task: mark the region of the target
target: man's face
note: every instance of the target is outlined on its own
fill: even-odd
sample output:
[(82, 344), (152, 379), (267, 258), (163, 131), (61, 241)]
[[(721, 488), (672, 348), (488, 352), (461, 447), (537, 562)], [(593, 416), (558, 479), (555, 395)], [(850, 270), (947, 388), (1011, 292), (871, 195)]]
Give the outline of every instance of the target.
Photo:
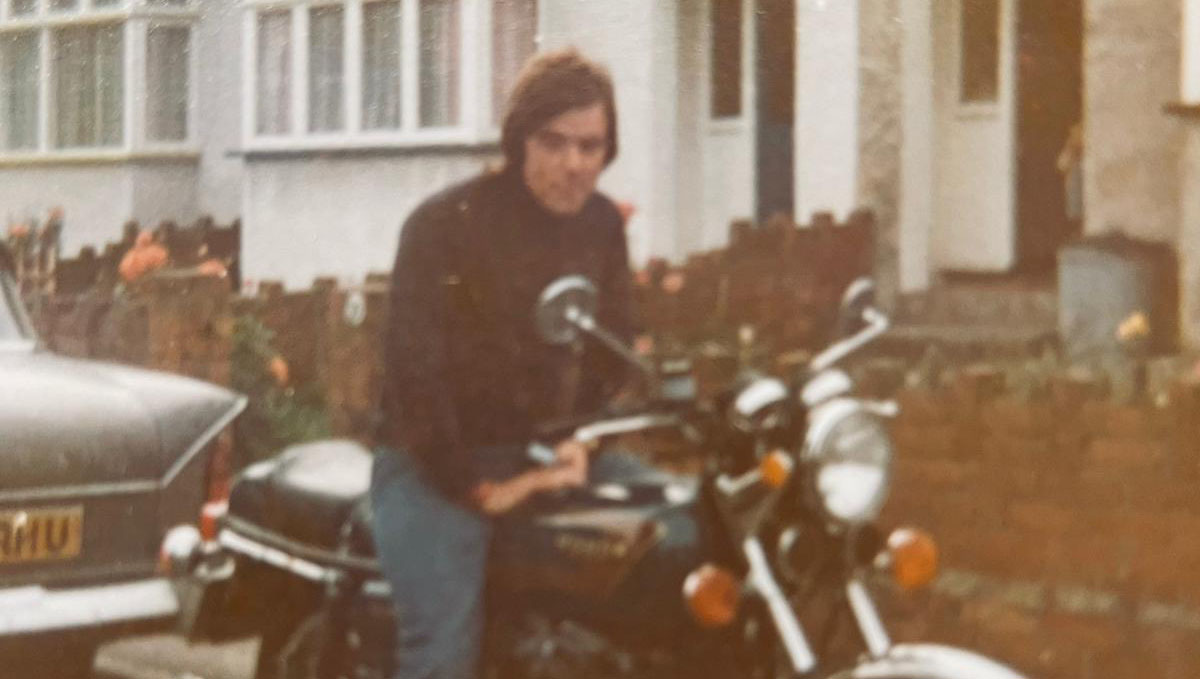
[(562, 216), (570, 216), (578, 213), (595, 189), (598, 178), (605, 165), (608, 137), (607, 120), (603, 103), (569, 110), (552, 119), (525, 139), (524, 181), (537, 201), (550, 212)]

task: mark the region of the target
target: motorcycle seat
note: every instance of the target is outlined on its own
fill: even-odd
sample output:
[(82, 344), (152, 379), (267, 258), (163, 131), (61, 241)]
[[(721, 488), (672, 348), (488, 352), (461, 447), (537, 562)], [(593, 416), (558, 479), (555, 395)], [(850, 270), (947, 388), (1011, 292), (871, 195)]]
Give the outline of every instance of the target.
[[(345, 440), (326, 440), (289, 446), (279, 456), (244, 469), (234, 484), (229, 501), (229, 516), (280, 537), (334, 554), (343, 553), (370, 560), (374, 555), (368, 494), (373, 456), (371, 452), (356, 442)], [(685, 497), (694, 492), (696, 481), (662, 472), (633, 455), (608, 450), (594, 457), (590, 472), (590, 488), (538, 497), (517, 513), (551, 534), (563, 514), (585, 510), (651, 508), (673, 503), (668, 489), (682, 490)], [(624, 492), (616, 497), (594, 492), (597, 488), (617, 487)]]
[(231, 492), (228, 509), (231, 516), (288, 539), (331, 551), (339, 550), (343, 528), (350, 519), (355, 518), (357, 505), (365, 503), (369, 487), (373, 454), (357, 442), (346, 440), (323, 440), (289, 447), (274, 459), (251, 466), (241, 473)]

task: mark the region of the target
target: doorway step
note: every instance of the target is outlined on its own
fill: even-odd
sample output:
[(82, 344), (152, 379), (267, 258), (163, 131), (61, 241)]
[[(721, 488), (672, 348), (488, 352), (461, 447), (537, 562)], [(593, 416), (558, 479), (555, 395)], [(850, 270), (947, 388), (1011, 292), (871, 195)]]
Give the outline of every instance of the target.
[(944, 273), (928, 291), (904, 295), (898, 300), (894, 326), (880, 342), (879, 353), (894, 358), (917, 360), (933, 348), (943, 356), (957, 362), (966, 362), (1036, 357), (1057, 346), (1057, 284), (1052, 275), (1015, 274), (991, 275)]

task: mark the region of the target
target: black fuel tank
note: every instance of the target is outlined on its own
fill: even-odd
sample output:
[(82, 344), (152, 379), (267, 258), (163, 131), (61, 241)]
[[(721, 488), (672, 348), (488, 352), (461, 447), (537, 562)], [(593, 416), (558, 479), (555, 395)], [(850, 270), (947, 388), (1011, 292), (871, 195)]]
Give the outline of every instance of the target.
[(502, 604), (523, 605), (589, 623), (613, 635), (640, 638), (672, 633), (682, 625), (690, 625), (682, 601), (682, 582), (688, 573), (708, 558), (711, 549), (695, 480), (663, 474), (628, 456), (601, 455), (593, 462), (590, 490), (544, 500), (497, 523), (490, 566), (493, 588)]

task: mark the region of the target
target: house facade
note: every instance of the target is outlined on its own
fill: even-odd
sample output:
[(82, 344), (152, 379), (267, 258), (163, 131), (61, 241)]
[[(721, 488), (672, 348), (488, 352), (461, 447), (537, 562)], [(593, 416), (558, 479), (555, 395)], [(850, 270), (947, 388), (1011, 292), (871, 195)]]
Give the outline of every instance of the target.
[[(61, 206), (67, 215), (63, 252), (114, 238), (128, 218), (148, 224), (209, 214), (221, 221), (242, 217), (245, 276), (302, 285), (318, 274), (352, 278), (389, 267), (401, 219), (423, 196), (450, 181), (470, 176), (498, 158), (498, 114), (518, 68), (534, 50), (574, 45), (609, 66), (617, 83), (622, 153), (601, 184), (608, 193), (637, 207), (629, 233), (634, 257), (677, 256), (724, 243), (730, 220), (770, 212), (852, 207), (856, 92), (837, 84), (852, 75), (856, 47), (853, 3), (834, 2), (814, 13), (819, 22), (801, 29), (791, 0), (734, 0), (650, 2), (639, 0), (111, 0), (0, 0), (0, 215), (12, 224)], [(813, 98), (794, 96), (801, 79)]]
[[(1181, 336), (1187, 346), (1200, 343), (1200, 182), (1196, 116), (1200, 95), (1200, 1), (1060, 0), (971, 0), (907, 2), (860, 0), (860, 159), (856, 193), (859, 202), (877, 209), (882, 227), (881, 275), (892, 277), (901, 293), (933, 286), (942, 271), (999, 274), (1052, 272), (1058, 249), (1075, 238), (1117, 232), (1174, 246), (1179, 258)], [(1082, 133), (1082, 217), (1071, 221), (1058, 157), (1076, 123)]]
[[(114, 238), (125, 219), (187, 221), (201, 214), (243, 219), (244, 277), (305, 286), (315, 275), (354, 279), (390, 266), (401, 220), (425, 195), (498, 159), (498, 115), (519, 65), (536, 50), (573, 45), (609, 66), (617, 86), (622, 153), (601, 180), (604, 191), (637, 207), (628, 229), (634, 259), (682, 256), (724, 244), (730, 220), (784, 212), (803, 222), (816, 210), (843, 217), (858, 206), (875, 210), (880, 228), (878, 271), (885, 290), (893, 294), (927, 289), (942, 271), (997, 273), (1052, 268), (1056, 249), (1076, 236), (1115, 230), (1175, 244), (1180, 251), (1186, 337), (1200, 337), (1200, 302), (1192, 295), (1200, 270), (1200, 162), (1195, 115), (1200, 89), (1200, 0), (589, 0), (0, 0), (0, 217), (13, 221), (58, 205), (67, 212), (64, 251)], [(1083, 217), (1072, 220), (1056, 158), (1076, 123), (1082, 130)]]

